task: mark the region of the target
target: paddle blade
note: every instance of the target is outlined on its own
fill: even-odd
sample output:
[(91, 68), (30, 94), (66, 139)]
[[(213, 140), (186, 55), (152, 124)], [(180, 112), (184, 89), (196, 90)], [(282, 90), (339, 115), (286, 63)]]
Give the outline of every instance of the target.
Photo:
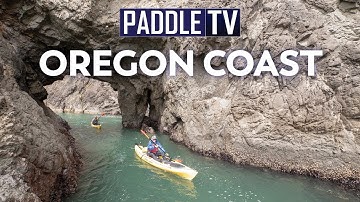
[(148, 135), (147, 135), (145, 131), (141, 130), (140, 131), (141, 133), (149, 139), (150, 139)]

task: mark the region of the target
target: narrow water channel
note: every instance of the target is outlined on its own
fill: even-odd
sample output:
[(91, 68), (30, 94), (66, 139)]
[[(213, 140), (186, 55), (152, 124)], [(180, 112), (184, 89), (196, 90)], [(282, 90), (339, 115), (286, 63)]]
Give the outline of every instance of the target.
[(193, 201), (216, 202), (220, 201), (289, 202), (303, 202), (322, 201), (326, 202), (349, 201), (360, 201), (358, 197), (353, 193), (346, 191), (331, 183), (306, 177), (283, 174), (265, 170), (234, 165), (226, 162), (201, 156), (180, 145), (170, 141), (169, 136), (158, 134), (158, 138), (167, 151), (174, 156), (181, 156), (185, 164), (199, 171), (198, 175), (192, 181), (184, 180), (172, 174), (164, 172), (141, 161), (136, 157), (134, 150), (134, 143), (147, 144), (147, 139), (136, 130), (122, 129), (121, 124), (121, 117), (101, 117), (102, 129), (98, 130), (90, 126), (91, 115), (67, 114), (60, 115), (69, 122), (78, 145), (83, 155), (84, 166), (81, 175), (77, 193), (64, 200), (69, 202), (78, 201), (97, 201), (177, 201), (186, 202)]

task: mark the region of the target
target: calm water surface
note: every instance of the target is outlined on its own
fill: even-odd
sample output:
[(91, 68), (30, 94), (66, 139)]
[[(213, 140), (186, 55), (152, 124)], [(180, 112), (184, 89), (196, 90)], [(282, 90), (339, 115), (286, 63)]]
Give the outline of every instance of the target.
[(185, 164), (199, 171), (198, 175), (192, 181), (184, 180), (176, 176), (153, 167), (142, 162), (136, 157), (134, 150), (134, 143), (147, 144), (147, 139), (136, 130), (122, 129), (121, 124), (121, 117), (102, 117), (100, 120), (103, 126), (101, 130), (94, 129), (90, 125), (91, 115), (65, 114), (59, 114), (69, 122), (83, 156), (84, 165), (77, 193), (69, 197), (65, 201), (93, 202), (118, 201), (179, 201), (183, 202), (193, 201), (216, 202), (220, 201), (283, 202), (305, 202), (322, 201), (327, 202), (360, 201), (354, 193), (345, 191), (333, 184), (310, 178), (279, 173), (234, 165), (222, 161), (204, 157), (192, 152), (188, 149), (169, 140), (168, 136), (159, 134), (158, 138), (167, 151), (174, 156), (180, 155)]

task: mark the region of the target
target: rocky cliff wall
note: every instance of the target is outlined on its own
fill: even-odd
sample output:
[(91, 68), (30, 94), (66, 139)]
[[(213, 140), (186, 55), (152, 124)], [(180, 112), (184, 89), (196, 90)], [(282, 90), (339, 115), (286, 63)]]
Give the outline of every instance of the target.
[(111, 87), (109, 83), (103, 82), (85, 77), (80, 74), (75, 77), (65, 76), (64, 79), (55, 82), (51, 85), (45, 86), (45, 88), (48, 93), (47, 99), (43, 101), (48, 107), (54, 111), (61, 112), (79, 113), (100, 114), (107, 114), (118, 115), (120, 114), (120, 110), (118, 102), (118, 93)]
[[(303, 73), (291, 78), (285, 77), (274, 77), (267, 75), (257, 78), (250, 76), (239, 78), (230, 74), (221, 78), (214, 78), (199, 70), (194, 77), (182, 76), (171, 78), (165, 76), (163, 83), (165, 97), (160, 129), (170, 132), (172, 139), (183, 143), (194, 150), (210, 156), (214, 156), (234, 162), (270, 168), (286, 172), (299, 173), (341, 182), (359, 190), (360, 165), (359, 125), (360, 33), (360, 14), (358, 4), (354, 2), (322, 1), (249, 1), (240, 4), (242, 12), (242, 37), (229, 40), (215, 38), (211, 41), (200, 39), (190, 39), (178, 47), (181, 51), (185, 45), (187, 49), (195, 49), (200, 54), (212, 49), (225, 49), (229, 52), (238, 49), (244, 49), (256, 56), (266, 49), (271, 51), (274, 58), (278, 58), (281, 51), (288, 49), (324, 49), (324, 56), (317, 61), (317, 77), (307, 77), (303, 69)], [(224, 68), (225, 61), (213, 61), (213, 65)], [(302, 69), (306, 67), (306, 61), (298, 60)], [(343, 5), (353, 5), (352, 9), (344, 9)], [(202, 55), (198, 59), (198, 66), (202, 66)], [(234, 66), (241, 65), (242, 61), (236, 61)], [(274, 62), (281, 67), (278, 59)]]
[[(41, 101), (46, 98), (46, 92), (42, 85), (47, 85), (61, 78), (46, 77), (38, 68), (39, 57), (48, 49), (57, 49), (67, 54), (70, 49), (82, 49), (90, 52), (94, 49), (110, 49), (115, 53), (124, 49), (130, 49), (141, 53), (147, 50), (154, 49), (162, 51), (166, 54), (170, 48), (182, 54), (189, 49), (194, 50), (196, 63), (194, 77), (188, 77), (183, 74), (170, 78), (165, 74), (159, 77), (151, 78), (140, 74), (129, 79), (120, 76), (95, 78), (107, 82), (122, 95), (117, 98), (122, 112), (124, 127), (140, 127), (148, 106), (150, 106), (150, 119), (155, 127), (170, 133), (172, 139), (183, 143), (195, 151), (239, 163), (261, 166), (288, 172), (300, 173), (337, 181), (359, 190), (360, 169), (359, 154), (359, 116), (360, 46), (359, 42), (360, 28), (359, 1), (351, 0), (346, 1), (328, 0), (315, 1), (305, 0), (281, 0), (273, 1), (261, 0), (237, 1), (126, 1), (80, 0), (72, 1), (42, 0), (1, 2), (0, 18), (2, 34), (6, 42), (16, 49), (16, 56), (26, 64), (26, 77), (21, 77), (18, 82), (19, 88), (24, 90), (37, 100)], [(229, 38), (118, 38), (118, 11), (119, 7), (220, 7), (241, 8), (241, 37)], [(301, 73), (294, 77), (274, 77), (267, 75), (257, 78), (251, 76), (243, 77), (236, 77), (230, 74), (219, 78), (210, 77), (202, 68), (203, 55), (213, 49), (225, 50), (229, 54), (232, 50), (243, 49), (249, 51), (256, 58), (256, 64), (264, 48), (270, 50), (274, 58), (279, 58), (279, 53), (286, 49), (324, 49), (324, 56), (317, 60), (317, 77), (306, 77), (305, 72), (306, 62), (303, 58), (297, 61), (301, 67)], [(211, 62), (220, 69), (226, 65), (224, 60), (217, 59)], [(156, 61), (151, 61), (149, 65), (156, 68)], [(240, 59), (236, 64), (237, 68), (243, 63)], [(57, 66), (56, 61), (51, 61), (49, 65)], [(274, 62), (281, 67), (278, 59)]]
[(79, 155), (74, 146), (74, 139), (70, 134), (68, 124), (55, 114), (40, 101), (36, 100), (35, 96), (29, 93), (29, 90), (21, 87), (26, 79), (26, 75), (32, 72), (18, 57), (18, 53), (10, 43), (0, 34), (0, 118), (1, 122), (0, 133), (0, 201), (59, 201), (63, 196), (74, 192), (77, 184), (78, 172), (81, 164)]

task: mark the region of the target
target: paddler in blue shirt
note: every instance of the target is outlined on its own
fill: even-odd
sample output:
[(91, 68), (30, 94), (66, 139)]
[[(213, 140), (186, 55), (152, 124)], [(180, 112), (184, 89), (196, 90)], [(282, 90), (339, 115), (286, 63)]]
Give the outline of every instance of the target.
[(150, 140), (147, 146), (148, 151), (148, 155), (155, 159), (158, 159), (160, 155), (161, 156), (168, 156), (168, 155), (165, 150), (162, 146), (158, 140), (157, 142), (157, 137), (154, 135), (153, 135)]

